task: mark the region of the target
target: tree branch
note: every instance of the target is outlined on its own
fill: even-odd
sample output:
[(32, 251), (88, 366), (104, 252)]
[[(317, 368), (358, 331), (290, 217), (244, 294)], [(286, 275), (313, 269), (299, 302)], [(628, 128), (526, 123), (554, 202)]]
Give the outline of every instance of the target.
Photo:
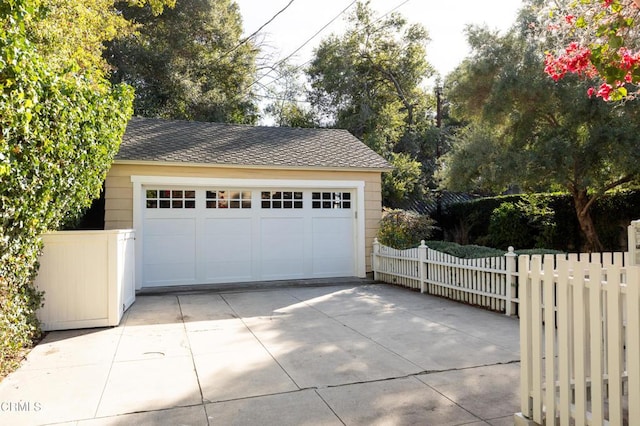
[(635, 175), (626, 175), (619, 179), (608, 184), (592, 197), (589, 200), (586, 204), (583, 210), (586, 211), (599, 199), (608, 191), (621, 185), (629, 182), (634, 179)]
[(391, 71), (386, 70), (386, 69), (379, 65), (372, 63), (372, 66), (376, 69), (392, 83), (400, 100), (407, 110), (408, 114), (408, 123), (410, 126), (413, 125), (413, 111), (414, 105), (410, 103), (406, 96), (402, 87)]

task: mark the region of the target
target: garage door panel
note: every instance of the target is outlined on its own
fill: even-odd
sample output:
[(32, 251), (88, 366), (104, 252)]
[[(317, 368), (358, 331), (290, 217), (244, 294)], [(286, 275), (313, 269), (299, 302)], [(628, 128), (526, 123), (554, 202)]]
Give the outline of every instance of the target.
[(144, 231), (145, 236), (158, 236), (162, 237), (167, 236), (173, 236), (188, 235), (193, 236), (195, 233), (195, 218), (187, 218), (166, 217), (162, 218), (147, 218), (145, 222)]
[(195, 207), (190, 209), (145, 209), (143, 231), (143, 285), (149, 287), (167, 285), (196, 284), (324, 277), (350, 276), (355, 274), (355, 221), (352, 209), (334, 200), (327, 207), (313, 208), (311, 190), (304, 191), (304, 201), (297, 197), (300, 208), (285, 208), (284, 200), (278, 200), (270, 192), (269, 206), (264, 206), (261, 191), (254, 190), (252, 203), (243, 208), (209, 208), (202, 202), (208, 189), (195, 189)]
[(260, 222), (260, 246), (261, 260), (260, 269), (263, 279), (277, 279), (298, 278), (304, 276), (304, 218), (263, 218)]
[(313, 251), (312, 255), (313, 263), (313, 272), (314, 276), (339, 275), (353, 275), (353, 259), (354, 247), (352, 229), (352, 218), (313, 218), (313, 230), (312, 243)]
[(351, 222), (351, 218), (313, 218), (313, 241), (314, 249), (321, 251), (330, 251), (337, 250), (343, 253), (352, 253), (353, 239)]
[(246, 261), (243, 260), (239, 261), (210, 261), (205, 263), (205, 273), (206, 281), (212, 283), (229, 282), (250, 281), (252, 280), (251, 265), (248, 265)]
[(245, 254), (250, 253), (250, 249), (252, 240), (252, 221), (249, 217), (239, 219), (207, 219), (204, 223), (204, 238), (203, 245), (205, 249), (213, 258), (230, 260), (236, 258)]
[(351, 276), (354, 274), (353, 269), (353, 260), (349, 257), (329, 257), (323, 258), (313, 257), (313, 276), (317, 278), (344, 276)]
[(147, 285), (167, 285), (189, 283), (195, 281), (196, 271), (196, 248), (195, 244), (196, 222), (194, 218), (150, 218), (145, 221), (144, 234), (143, 261), (143, 272), (144, 280)]
[(244, 238), (242, 239), (225, 240), (217, 239), (212, 239), (205, 242), (203, 250), (201, 254), (201, 261), (207, 262), (214, 261), (227, 261), (225, 262), (243, 260), (250, 261), (251, 257), (251, 238)]
[(269, 237), (274, 237), (285, 234), (294, 235), (304, 235), (304, 217), (299, 216), (297, 217), (277, 217), (261, 218), (261, 229), (262, 235)]
[(263, 260), (261, 270), (262, 279), (267, 280), (292, 279), (303, 278), (305, 277), (304, 264), (301, 258), (298, 262), (287, 259), (285, 260), (269, 260), (267, 261)]
[(295, 260), (300, 260), (303, 258), (304, 240), (304, 218), (263, 218), (261, 221), (261, 251), (263, 260), (284, 260), (288, 259)]
[(195, 262), (188, 262), (186, 263), (173, 263), (169, 265), (165, 263), (150, 263), (144, 265), (144, 270), (145, 282), (147, 286), (180, 285), (193, 283), (196, 279), (195, 268)]
[(196, 248), (193, 236), (146, 236), (145, 243), (145, 263), (156, 264), (166, 264), (195, 262)]
[(252, 255), (251, 251), (252, 237), (252, 218), (217, 218), (215, 219), (206, 219), (204, 223), (204, 238), (200, 262), (204, 265), (204, 272), (206, 281), (213, 282), (247, 281), (252, 279)]

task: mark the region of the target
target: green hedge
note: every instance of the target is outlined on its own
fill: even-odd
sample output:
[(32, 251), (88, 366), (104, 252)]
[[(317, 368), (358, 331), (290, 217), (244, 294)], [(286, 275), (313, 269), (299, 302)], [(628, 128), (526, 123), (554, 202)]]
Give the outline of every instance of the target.
[(428, 215), (421, 215), (413, 212), (397, 209), (384, 209), (378, 232), (377, 237), (381, 244), (399, 249), (404, 249), (418, 246), (422, 240), (428, 239), (433, 233), (434, 229), (434, 221)]
[[(461, 245), (454, 242), (438, 241), (426, 241), (425, 244), (432, 249), (452, 255), (461, 258), (476, 258), (497, 257), (505, 255), (506, 251), (484, 246), (472, 245)], [(543, 249), (530, 249), (528, 250), (517, 250), (515, 254), (559, 254), (563, 253), (562, 251)]]
[[(538, 205), (531, 207), (531, 196), (521, 195), (512, 195), (486, 198), (447, 206), (438, 225), (443, 231), (444, 239), (464, 244), (475, 244), (492, 246), (505, 250), (507, 246), (511, 245), (517, 248), (534, 248), (539, 247), (572, 252), (579, 251), (584, 242), (576, 216), (571, 196), (567, 194), (535, 194), (534, 203)], [(611, 193), (596, 202), (592, 208), (592, 216), (601, 240), (607, 251), (627, 250), (627, 227), (631, 220), (640, 219), (640, 190), (635, 189)]]
[(461, 258), (474, 258), (497, 257), (505, 255), (505, 251), (483, 246), (473, 245), (461, 245), (453, 242), (439, 241), (426, 241), (425, 244), (432, 249), (452, 255)]
[(26, 38), (22, 20), (38, 15), (32, 1), (16, 0), (0, 7), (0, 87), (0, 243), (0, 378), (15, 366), (21, 353), (39, 334), (39, 325), (35, 314), (42, 301), (42, 296), (33, 287), (41, 245), (39, 236), (48, 230), (57, 229), (63, 222), (78, 215), (99, 193), (104, 179), (117, 150), (132, 110), (132, 91), (124, 86), (113, 87), (103, 78), (72, 67), (63, 75), (53, 73)]

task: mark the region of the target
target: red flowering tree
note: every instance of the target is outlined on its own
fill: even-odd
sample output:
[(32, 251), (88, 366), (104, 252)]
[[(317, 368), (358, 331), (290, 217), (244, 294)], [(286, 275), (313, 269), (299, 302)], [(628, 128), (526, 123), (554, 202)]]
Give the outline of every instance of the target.
[(557, 81), (569, 73), (577, 74), (583, 77), (600, 79), (599, 85), (588, 88), (588, 95), (600, 97), (605, 100), (621, 100), (635, 97), (640, 94), (640, 33), (638, 24), (640, 17), (640, 0), (574, 0), (567, 3), (558, 2), (549, 10), (548, 30), (557, 36), (560, 47), (553, 52), (547, 52), (544, 71)]

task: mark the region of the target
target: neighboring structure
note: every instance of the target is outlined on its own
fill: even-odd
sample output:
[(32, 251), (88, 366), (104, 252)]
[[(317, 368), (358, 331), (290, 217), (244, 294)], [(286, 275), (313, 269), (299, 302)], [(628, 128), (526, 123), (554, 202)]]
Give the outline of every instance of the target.
[(444, 211), (449, 205), (468, 202), (482, 197), (476, 194), (466, 193), (452, 192), (445, 190), (441, 191), (433, 191), (429, 197), (420, 199), (414, 197), (408, 198), (402, 203), (395, 207), (415, 212), (421, 214), (425, 214), (436, 218), (440, 216), (441, 210)]
[(371, 248), (381, 214), (381, 173), (391, 169), (388, 163), (345, 130), (263, 127), (139, 118), (133, 118), (129, 123), (121, 148), (107, 177), (105, 187), (105, 229), (132, 228), (136, 229), (136, 287), (146, 287), (328, 277), (363, 276), (370, 271)]

